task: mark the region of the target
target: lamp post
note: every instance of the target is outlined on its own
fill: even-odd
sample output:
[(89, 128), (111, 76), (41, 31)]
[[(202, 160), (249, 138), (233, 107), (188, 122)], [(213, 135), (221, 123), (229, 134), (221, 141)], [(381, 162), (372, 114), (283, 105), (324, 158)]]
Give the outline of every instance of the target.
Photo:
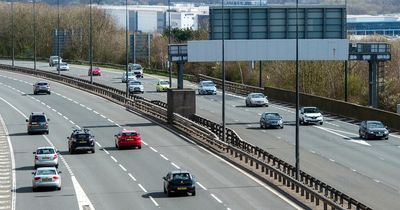
[(130, 96), (129, 95), (129, 89), (128, 82), (129, 84), (128, 77), (128, 63), (129, 59), (128, 55), (129, 57), (128, 46), (128, 0), (126, 0), (126, 44), (125, 42), (126, 46), (125, 45), (126, 49), (126, 75), (125, 73), (126, 79), (126, 97)]
[(225, 43), (224, 44), (225, 39), (224, 34), (224, 0), (222, 0), (222, 67), (221, 65), (222, 69), (222, 130), (223, 128), (222, 135), (222, 141), (225, 142), (225, 129), (226, 125), (225, 118), (225, 75), (225, 58), (224, 51), (225, 51), (224, 47)]
[(60, 23), (60, 7), (59, 0), (57, 0), (57, 6), (58, 4), (57, 8), (58, 12), (57, 29), (57, 49), (58, 59), (57, 70), (59, 75), (61, 75), (60, 66), (60, 60), (61, 62), (60, 55), (60, 29), (59, 31)]
[(12, 39), (11, 37), (12, 41), (12, 66), (14, 69), (15, 55), (15, 48), (14, 31), (14, 0), (12, 0), (11, 3), (11, 17), (12, 31), (11, 29), (12, 35)]
[(296, 0), (296, 65), (296, 114), (296, 120), (295, 139), (295, 162), (296, 160), (295, 167), (296, 167), (295, 176), (298, 181), (299, 178), (300, 169), (299, 144), (299, 66), (298, 47), (298, 38), (299, 40), (298, 33), (298, 0)]
[(34, 70), (36, 70), (36, 63), (37, 59), (36, 52), (36, 0), (33, 0), (33, 27), (34, 43)]
[(89, 11), (90, 9), (89, 16), (90, 16), (89, 19), (89, 52), (90, 72), (90, 82), (92, 85), (93, 81), (93, 50), (92, 33), (92, 0), (90, 0), (90, 4)]
[[(170, 6), (170, 0), (168, 0), (168, 46), (170, 45), (171, 41), (171, 23)], [(172, 72), (171, 65), (172, 65), (170, 61), (168, 61), (168, 65), (169, 79), (169, 88), (173, 87), (172, 86)], [(168, 52), (169, 54), (169, 49)]]

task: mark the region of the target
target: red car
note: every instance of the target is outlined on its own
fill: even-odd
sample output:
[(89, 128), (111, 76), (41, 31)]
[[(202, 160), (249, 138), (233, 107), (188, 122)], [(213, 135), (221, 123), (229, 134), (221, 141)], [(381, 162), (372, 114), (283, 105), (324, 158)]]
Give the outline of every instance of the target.
[(101, 76), (101, 71), (99, 67), (95, 67), (97, 68), (92, 69), (94, 70), (90, 69), (88, 71), (88, 76), (92, 76), (90, 75), (95, 76)]
[(116, 135), (115, 136), (115, 146), (118, 150), (119, 149), (126, 147), (136, 147), (139, 149), (141, 149), (141, 142), (142, 142), (140, 134), (138, 133), (134, 130), (122, 130)]

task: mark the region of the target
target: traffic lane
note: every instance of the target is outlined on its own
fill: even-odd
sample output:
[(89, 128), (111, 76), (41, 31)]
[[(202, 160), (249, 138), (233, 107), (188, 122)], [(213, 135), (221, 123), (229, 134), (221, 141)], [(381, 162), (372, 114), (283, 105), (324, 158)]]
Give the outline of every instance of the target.
[[(68, 151), (67, 142), (65, 137), (70, 134), (72, 129), (68, 127), (57, 125), (64, 124), (68, 124), (68, 122), (57, 122), (56, 118), (59, 117), (58, 114), (50, 112), (48, 115), (49, 119), (54, 118), (50, 124), (50, 136), (53, 133), (59, 135), (54, 140), (55, 146), (61, 150), (61, 153), (69, 163), (75, 175), (81, 183), (82, 187), (87, 191), (89, 197), (93, 202), (96, 208), (101, 209), (111, 209), (117, 206), (121, 209), (126, 209), (133, 205), (137, 206), (140, 209), (150, 209), (155, 207), (149, 200), (137, 195), (140, 190), (138, 187), (133, 184), (129, 185), (130, 178), (126, 175), (125, 179), (121, 174), (115, 173), (114, 166), (109, 162), (100, 154), (96, 156), (96, 153), (90, 156), (86, 156), (84, 160), (81, 156), (70, 156), (67, 151)], [(80, 116), (85, 118), (84, 114)], [(97, 176), (101, 174), (106, 176)], [(110, 182), (110, 179), (116, 181)], [(66, 120), (62, 118), (61, 121)], [(90, 171), (88, 168), (90, 166)], [(51, 96), (46, 97), (50, 98)]]
[[(40, 146), (49, 146), (49, 143), (44, 139), (42, 135), (27, 135), (25, 119), (16, 111), (3, 101), (0, 99), (0, 112), (3, 117), (7, 127), (13, 147), (15, 156), (16, 186), (16, 209), (77, 209), (78, 205), (71, 179), (64, 165), (60, 161), (59, 170), (65, 173), (61, 173), (62, 184), (62, 190), (60, 191), (51, 189), (34, 192), (32, 190), (32, 177), (34, 158), (33, 152)], [(10, 103), (15, 104), (14, 101), (20, 101), (19, 97), (14, 95), (16, 94), (3, 87), (0, 96), (1, 97)], [(24, 102), (24, 106), (35, 108), (34, 104)], [(29, 113), (26, 109), (24, 113)]]

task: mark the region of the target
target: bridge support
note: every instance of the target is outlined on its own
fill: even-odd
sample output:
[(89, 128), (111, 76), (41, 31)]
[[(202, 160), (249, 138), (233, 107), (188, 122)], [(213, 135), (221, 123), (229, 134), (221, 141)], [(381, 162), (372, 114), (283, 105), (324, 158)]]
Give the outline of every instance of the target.
[(181, 115), (185, 117), (191, 117), (196, 111), (196, 104), (195, 99), (196, 97), (195, 90), (191, 89), (168, 89), (167, 94), (167, 100), (168, 108), (167, 112), (168, 118), (168, 122), (171, 123), (173, 122), (173, 113), (176, 113)]

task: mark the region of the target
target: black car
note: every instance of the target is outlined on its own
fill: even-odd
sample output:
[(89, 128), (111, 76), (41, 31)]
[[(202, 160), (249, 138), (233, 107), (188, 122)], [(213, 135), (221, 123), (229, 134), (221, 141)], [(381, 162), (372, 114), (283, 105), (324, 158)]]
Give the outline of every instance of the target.
[(168, 173), (165, 177), (163, 177), (164, 182), (163, 186), (164, 190), (164, 193), (169, 197), (173, 193), (191, 193), (192, 197), (196, 195), (195, 187), (195, 183), (196, 183), (193, 176), (187, 171), (177, 170), (179, 171), (172, 171)]
[(383, 139), (387, 140), (389, 137), (389, 131), (385, 125), (382, 122), (378, 121), (372, 121), (368, 120), (366, 121), (362, 121), (359, 128), (359, 134), (360, 138), (369, 139)]
[(281, 130), (284, 126), (283, 124), (283, 120), (282, 116), (279, 115), (279, 113), (272, 113), (266, 112), (262, 114), (260, 118), (260, 128), (281, 128)]
[(84, 152), (90, 151), (95, 154), (95, 142), (94, 137), (90, 132), (88, 129), (77, 129), (72, 132), (71, 137), (67, 137), (68, 141), (68, 147), (70, 154), (74, 154), (78, 151), (86, 151)]

